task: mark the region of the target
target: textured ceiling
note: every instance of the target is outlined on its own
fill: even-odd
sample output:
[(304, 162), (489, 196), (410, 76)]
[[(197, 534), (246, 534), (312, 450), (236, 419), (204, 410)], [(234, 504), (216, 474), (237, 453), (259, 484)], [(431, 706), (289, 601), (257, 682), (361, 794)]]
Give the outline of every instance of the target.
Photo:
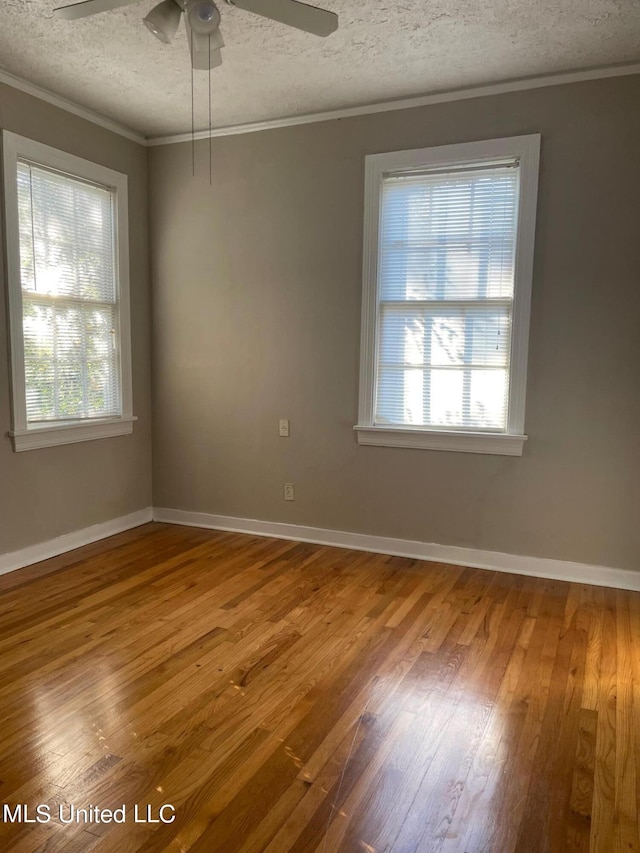
[[(340, 30), (323, 40), (231, 7), (221, 0), (222, 30), (226, 44), (223, 65), (212, 72), (213, 124), (219, 126), (272, 119), (554, 72), (640, 60), (640, 3), (636, 0), (382, 0), (325, 0), (319, 4), (340, 14)], [(152, 37), (140, 21), (157, 0), (141, 0), (131, 6), (78, 21), (65, 21), (52, 18), (53, 0), (2, 0), (0, 7), (0, 65), (13, 74), (99, 112), (150, 137), (181, 132), (191, 129), (190, 60), (183, 28), (169, 47)], [(196, 72), (196, 128), (207, 126), (207, 72)]]

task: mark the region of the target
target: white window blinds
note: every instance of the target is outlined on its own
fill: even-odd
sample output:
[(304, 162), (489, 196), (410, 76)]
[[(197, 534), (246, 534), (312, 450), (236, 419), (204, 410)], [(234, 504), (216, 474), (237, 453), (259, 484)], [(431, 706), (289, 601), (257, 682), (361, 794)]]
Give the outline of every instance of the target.
[(517, 160), (489, 165), (469, 165), (454, 169), (388, 174), (383, 177), (378, 268), (378, 313), (375, 412), (375, 425), (408, 425), (447, 429), (499, 431), (507, 430), (510, 352), (513, 301), (519, 170)]
[(121, 415), (119, 315), (114, 218), (114, 195), (111, 189), (19, 160), (17, 177), (26, 406), (28, 424), (112, 417)]

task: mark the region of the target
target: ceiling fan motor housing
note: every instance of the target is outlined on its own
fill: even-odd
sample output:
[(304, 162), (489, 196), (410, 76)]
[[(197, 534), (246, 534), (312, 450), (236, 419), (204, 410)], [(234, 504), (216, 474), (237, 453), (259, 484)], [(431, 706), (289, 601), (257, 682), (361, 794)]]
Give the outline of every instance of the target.
[(194, 32), (202, 34), (208, 34), (214, 32), (219, 26), (221, 18), (220, 14), (215, 4), (210, 0), (188, 0), (187, 7), (187, 12), (190, 25)]

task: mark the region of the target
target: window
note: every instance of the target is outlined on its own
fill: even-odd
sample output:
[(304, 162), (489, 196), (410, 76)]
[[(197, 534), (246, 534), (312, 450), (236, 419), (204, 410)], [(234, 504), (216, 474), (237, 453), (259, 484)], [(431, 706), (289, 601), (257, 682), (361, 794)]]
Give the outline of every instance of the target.
[(359, 419), (356, 429), (360, 444), (521, 455), (524, 442), (524, 413), (528, 334), (540, 136), (535, 135), (367, 156), (365, 172), (365, 237)]
[(132, 413), (128, 285), (127, 177), (121, 174), (5, 131), (3, 137), (6, 235), (12, 365), (13, 427), (11, 433), (16, 451), (131, 433), (134, 419)]

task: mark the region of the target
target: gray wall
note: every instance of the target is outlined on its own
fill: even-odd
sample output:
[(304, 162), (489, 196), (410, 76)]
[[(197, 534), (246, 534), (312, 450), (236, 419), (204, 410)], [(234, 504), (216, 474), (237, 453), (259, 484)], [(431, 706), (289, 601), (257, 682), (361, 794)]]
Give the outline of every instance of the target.
[(0, 439), (0, 553), (5, 553), (138, 510), (151, 505), (150, 345), (147, 207), (147, 153), (144, 147), (10, 87), (0, 85), (0, 127), (126, 173), (129, 177), (130, 252), (134, 412), (139, 418), (132, 435), (43, 449), (14, 453), (8, 433), (10, 426), (10, 401), (4, 260), (0, 265)]
[[(150, 149), (151, 253), (154, 287), (154, 503), (162, 506), (639, 569), (640, 277), (640, 76), (541, 89), (218, 139), (214, 140), (214, 184), (208, 185), (207, 143), (198, 144), (195, 180), (188, 143)], [(357, 417), (364, 154), (536, 132), (543, 135), (533, 298), (526, 427), (529, 439), (522, 458), (358, 446), (352, 429)], [(277, 437), (277, 418), (291, 418), (291, 439)], [(295, 482), (296, 502), (283, 503), (282, 482)]]

